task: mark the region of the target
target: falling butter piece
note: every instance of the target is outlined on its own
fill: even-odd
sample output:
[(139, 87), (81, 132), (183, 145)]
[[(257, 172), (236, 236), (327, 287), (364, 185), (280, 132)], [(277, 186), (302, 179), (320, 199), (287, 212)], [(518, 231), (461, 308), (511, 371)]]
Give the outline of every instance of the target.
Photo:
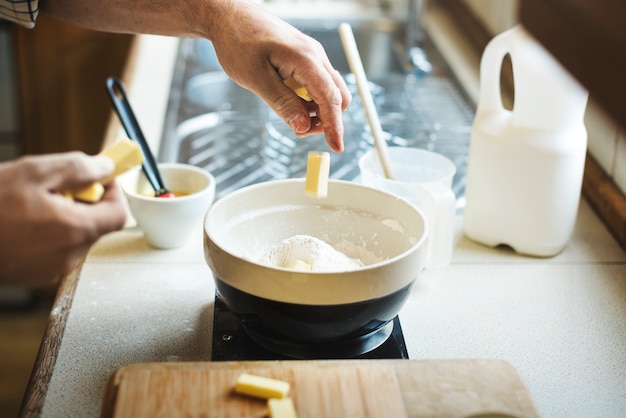
[(309, 94), (308, 90), (303, 86), (298, 83), (293, 77), (289, 77), (283, 81), (285, 85), (291, 89), (301, 98), (306, 101), (312, 101), (312, 99)]
[(235, 385), (235, 391), (238, 393), (264, 399), (277, 398), (282, 398), (286, 397), (290, 389), (290, 385), (288, 382), (250, 374), (246, 373), (242, 373), (238, 378)]
[(109, 158), (116, 164), (113, 172), (103, 180), (95, 183), (82, 189), (75, 190), (71, 192), (71, 197), (76, 200), (92, 203), (100, 201), (105, 191), (103, 184), (106, 184), (111, 181), (116, 177), (134, 167), (143, 163), (143, 155), (141, 149), (137, 143), (125, 138), (117, 142), (113, 145), (101, 151), (99, 155)]
[(308, 154), (306, 175), (305, 188), (305, 194), (310, 197), (319, 198), (326, 198), (328, 191), (328, 185), (330, 166), (330, 155), (328, 152), (314, 151), (310, 151)]
[(268, 404), (269, 418), (297, 418), (295, 407), (291, 398), (287, 397), (280, 399), (269, 399)]
[(312, 269), (310, 265), (302, 260), (298, 259), (294, 259), (296, 260), (293, 260), (285, 266), (287, 268), (300, 271), (309, 271)]

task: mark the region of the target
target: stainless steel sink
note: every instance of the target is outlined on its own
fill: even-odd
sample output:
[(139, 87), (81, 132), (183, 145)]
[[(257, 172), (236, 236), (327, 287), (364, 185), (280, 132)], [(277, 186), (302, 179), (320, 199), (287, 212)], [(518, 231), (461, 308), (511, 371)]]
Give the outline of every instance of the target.
[[(376, 78), (391, 73), (405, 73), (405, 67), (399, 50), (403, 38), (404, 26), (400, 23), (388, 20), (377, 20), (379, 21), (352, 22), (353, 30), (365, 71), (369, 78)], [(302, 31), (319, 41), (323, 45), (330, 60), (334, 67), (342, 73), (349, 73), (350, 69), (344, 52), (338, 30), (340, 21), (327, 21), (321, 22), (313, 20), (302, 20), (292, 22)]]
[[(160, 161), (177, 161), (190, 163), (208, 169), (217, 177), (217, 197), (243, 186), (273, 179), (305, 176), (307, 151), (328, 149), (321, 135), (298, 139), (264, 102), (251, 93), (232, 82), (220, 68), (210, 41), (185, 39), (180, 45), (159, 157)], [(436, 151), (448, 156), (458, 165), (453, 188), (462, 209), (470, 129), (475, 110), (458, 86), (451, 72), (426, 37), (423, 48), (434, 67), (430, 74), (413, 70), (403, 58), (404, 25), (390, 20), (381, 19), (374, 21), (351, 22), (359, 49), (389, 145), (418, 147)], [(344, 115), (346, 149), (342, 154), (331, 154), (331, 177), (353, 181), (359, 178), (357, 160), (373, 143), (337, 30), (341, 22), (328, 20), (299, 20), (291, 23), (323, 44), (332, 63), (344, 76), (353, 93), (353, 102)]]

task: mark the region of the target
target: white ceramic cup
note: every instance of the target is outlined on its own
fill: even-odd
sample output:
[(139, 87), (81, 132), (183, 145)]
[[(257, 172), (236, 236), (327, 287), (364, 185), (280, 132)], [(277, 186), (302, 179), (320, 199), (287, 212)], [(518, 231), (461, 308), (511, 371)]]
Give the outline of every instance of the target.
[(370, 150), (359, 159), (359, 166), (362, 184), (389, 192), (405, 199), (417, 206), (425, 215), (429, 229), (427, 248), (426, 268), (442, 267), (449, 264), (452, 256), (453, 248), (456, 208), (456, 199), (451, 187), (456, 168), (455, 164), (446, 157), (440, 154), (421, 149), (401, 147), (391, 147), (388, 152), (392, 170), (395, 180), (385, 178), (379, 158), (375, 149)]
[(154, 192), (140, 167), (134, 169), (120, 177), (120, 182), (127, 199), (131, 214), (141, 228), (148, 243), (155, 248), (164, 249), (178, 248), (186, 244), (195, 230), (202, 231), (198, 227), (214, 199), (216, 182), (213, 176), (204, 169), (192, 165), (176, 163), (161, 163), (159, 167), (166, 188), (178, 196), (174, 198), (154, 198)]

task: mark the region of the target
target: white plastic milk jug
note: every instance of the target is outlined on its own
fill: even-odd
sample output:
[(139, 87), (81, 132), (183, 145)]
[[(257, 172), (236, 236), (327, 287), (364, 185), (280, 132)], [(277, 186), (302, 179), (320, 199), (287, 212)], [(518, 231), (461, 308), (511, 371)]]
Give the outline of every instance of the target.
[[(464, 233), (471, 239), (490, 246), (507, 245), (519, 253), (536, 256), (553, 256), (563, 249), (573, 232), (579, 204), (587, 143), (587, 134), (583, 121), (588, 95), (587, 91), (520, 25), (494, 37), (487, 46), (481, 59), (479, 101), (471, 135), (469, 155), (464, 216)], [(503, 60), (508, 53), (511, 58), (514, 82), (514, 105), (511, 111), (504, 108), (501, 98), (500, 77)]]

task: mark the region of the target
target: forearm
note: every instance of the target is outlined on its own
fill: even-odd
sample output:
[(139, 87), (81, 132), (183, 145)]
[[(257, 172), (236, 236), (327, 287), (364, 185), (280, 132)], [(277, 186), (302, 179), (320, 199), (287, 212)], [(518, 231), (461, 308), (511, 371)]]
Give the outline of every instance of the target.
[(133, 0), (40, 0), (39, 5), (41, 13), (69, 23), (101, 31), (125, 33), (142, 33), (183, 37), (204, 37), (210, 39), (215, 25), (228, 10), (244, 4), (247, 0)]
[[(39, 0), (42, 13), (77, 25), (108, 32), (141, 33), (183, 37), (202, 37), (212, 41), (222, 68), (235, 82), (257, 94), (300, 136), (324, 133), (331, 148), (339, 153), (343, 148), (343, 126), (341, 113), (350, 104), (350, 94), (341, 75), (334, 70), (323, 48), (319, 43), (269, 12), (252, 0)], [(302, 100), (282, 82), (292, 76), (298, 83), (307, 89), (313, 101), (309, 103)]]

